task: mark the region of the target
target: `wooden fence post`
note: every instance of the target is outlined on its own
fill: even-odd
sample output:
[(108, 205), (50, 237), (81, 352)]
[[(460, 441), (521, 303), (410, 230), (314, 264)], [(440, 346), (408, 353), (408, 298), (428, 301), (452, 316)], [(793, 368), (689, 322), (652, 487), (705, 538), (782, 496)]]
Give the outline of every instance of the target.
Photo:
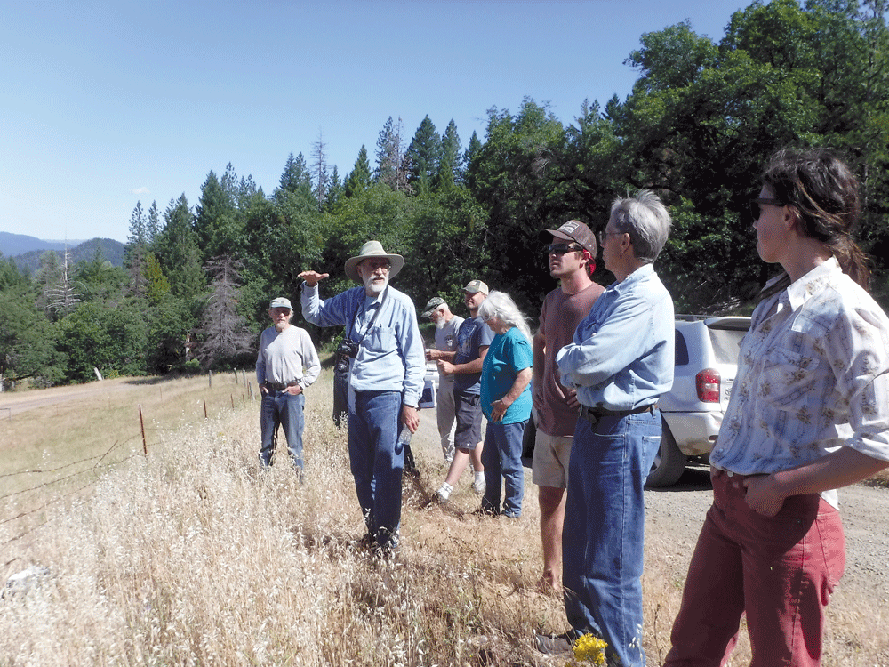
[(141, 404), (139, 406), (139, 415), (140, 427), (143, 445), (143, 451), (145, 456), (147, 457), (147, 445), (145, 433), (143, 416)]

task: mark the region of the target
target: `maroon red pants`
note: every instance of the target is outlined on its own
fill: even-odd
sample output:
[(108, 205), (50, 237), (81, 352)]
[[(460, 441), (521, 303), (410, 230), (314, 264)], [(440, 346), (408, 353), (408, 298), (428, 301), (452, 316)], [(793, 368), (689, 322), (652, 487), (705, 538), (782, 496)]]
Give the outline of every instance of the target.
[(714, 502), (707, 514), (689, 569), (681, 607), (671, 634), (672, 647), (664, 666), (715, 666), (725, 664), (737, 640), (742, 613), (746, 612), (752, 652), (751, 667), (783, 665), (802, 666), (821, 665), (823, 615), (832, 590), (842, 575), (845, 565), (845, 541), (839, 513), (817, 495), (802, 495), (789, 497), (773, 519), (759, 515), (748, 507), (741, 476), (716, 471), (713, 475)]

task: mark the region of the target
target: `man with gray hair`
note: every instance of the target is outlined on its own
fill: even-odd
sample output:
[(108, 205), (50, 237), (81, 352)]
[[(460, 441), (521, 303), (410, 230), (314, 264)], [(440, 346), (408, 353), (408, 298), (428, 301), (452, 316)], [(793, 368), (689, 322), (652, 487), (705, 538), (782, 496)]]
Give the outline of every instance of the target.
[(367, 241), (356, 256), (349, 258), (344, 266), (347, 277), (361, 284), (325, 300), (320, 299), (318, 283), (330, 275), (310, 270), (298, 274), (304, 281), (301, 297), (302, 314), (306, 320), (319, 326), (345, 325), (344, 352), (349, 359), (348, 446), (350, 465), (367, 530), (364, 541), (382, 556), (391, 555), (397, 547), (402, 505), (402, 478), (408, 453), (402, 430), (416, 431), (420, 421), (418, 407), (425, 371), (424, 351), (414, 305), (409, 297), (391, 286), (389, 282), (404, 266), (404, 256), (386, 252), (378, 241)]
[[(435, 349), (426, 349), (426, 360), (452, 359), (457, 347), (457, 333), (464, 319), (452, 313), (447, 303), (443, 298), (436, 296), (427, 303), (422, 316), (431, 320), (435, 326)], [(445, 462), (450, 465), (454, 458), (453, 428), (455, 420), (455, 406), (453, 394), (454, 384), (454, 374), (449, 375), (439, 372), (438, 387), (436, 394), (436, 413), (438, 430)]]
[(589, 631), (607, 641), (606, 656), (610, 663), (644, 666), (642, 590), (644, 527), (644, 484), (660, 445), (661, 417), (656, 405), (660, 395), (672, 387), (674, 362), (674, 314), (672, 299), (651, 267), (668, 238), (670, 217), (657, 196), (642, 190), (636, 196), (614, 200), (608, 225), (599, 237), (605, 267), (614, 274), (617, 281), (607, 288), (575, 331), (572, 343), (565, 346), (556, 356), (563, 386), (576, 392), (574, 398), (580, 410), (570, 457), (563, 540), (563, 581), (566, 615), (573, 630), (555, 637), (537, 636), (538, 648), (549, 653), (570, 650), (572, 640)]
[(263, 468), (272, 465), (274, 458), (275, 436), (279, 424), (283, 424), (285, 436), (293, 465), (302, 473), (303, 463), (304, 392), (318, 377), (321, 367), (315, 348), (307, 331), (291, 324), (292, 312), (291, 302), (287, 298), (277, 297), (270, 302), (268, 313), (274, 324), (260, 334), (259, 352), (255, 368), (261, 396), (260, 417), (261, 437), (260, 462)]

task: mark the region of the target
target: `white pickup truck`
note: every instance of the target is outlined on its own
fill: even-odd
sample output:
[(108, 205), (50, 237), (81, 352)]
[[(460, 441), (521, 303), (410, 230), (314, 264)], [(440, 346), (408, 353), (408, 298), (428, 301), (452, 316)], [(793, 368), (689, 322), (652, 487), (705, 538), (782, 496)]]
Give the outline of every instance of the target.
[(674, 485), (683, 472), (688, 460), (705, 461), (713, 447), (728, 403), (736, 373), (741, 339), (749, 329), (750, 319), (746, 317), (712, 317), (676, 315), (676, 356), (674, 382), (671, 390), (660, 398), (658, 405), (662, 413), (662, 433), (661, 448), (647, 479), (647, 487), (662, 487)]

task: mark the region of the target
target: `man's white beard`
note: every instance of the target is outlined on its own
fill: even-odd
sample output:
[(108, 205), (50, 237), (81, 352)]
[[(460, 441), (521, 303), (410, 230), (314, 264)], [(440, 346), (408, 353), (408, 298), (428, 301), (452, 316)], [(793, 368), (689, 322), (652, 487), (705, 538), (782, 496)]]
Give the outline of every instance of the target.
[(367, 294), (379, 295), (388, 286), (388, 277), (384, 277), (381, 281), (375, 283), (373, 275), (364, 279), (364, 283)]
[(436, 319), (435, 324), (436, 329), (439, 330), (443, 329), (447, 324), (445, 320), (444, 316), (441, 316)]

